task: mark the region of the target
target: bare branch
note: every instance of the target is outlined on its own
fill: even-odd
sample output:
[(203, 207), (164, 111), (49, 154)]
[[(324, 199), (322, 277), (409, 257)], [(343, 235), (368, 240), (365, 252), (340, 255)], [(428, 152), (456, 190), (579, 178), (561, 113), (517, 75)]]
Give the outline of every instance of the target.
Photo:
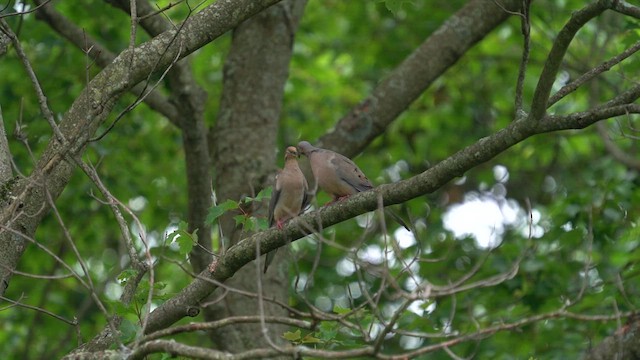
[[(572, 318), (576, 315), (569, 312), (564, 309), (529, 317), (510, 323), (505, 323), (488, 327), (472, 333), (441, 342), (437, 344), (425, 346), (414, 351), (407, 352), (396, 356), (390, 356), (386, 359), (402, 359), (411, 358), (438, 350), (468, 341), (480, 339), (501, 331), (506, 331), (519, 328), (529, 324), (549, 319), (568, 317)], [(632, 316), (632, 311), (624, 314), (616, 315), (585, 316), (581, 320), (596, 321), (615, 321), (620, 317), (624, 318)]]
[(13, 270), (6, 266), (0, 263), (0, 267), (4, 268), (7, 270), (12, 272), (13, 274), (36, 279), (53, 280), (57, 280), (69, 278), (75, 276), (71, 274), (55, 275), (44, 275), (28, 273), (16, 270)]
[(523, 51), (517, 79), (515, 98), (515, 103), (516, 117), (519, 117), (523, 112), (523, 94), (524, 82), (526, 74), (527, 65), (529, 60), (530, 48), (530, 39), (531, 21), (530, 14), (531, 0), (522, 0), (521, 29), (523, 36)]
[[(45, 21), (54, 30), (84, 52), (94, 60), (98, 66), (104, 68), (110, 64), (116, 57), (116, 56), (90, 36), (68, 19), (56, 11), (51, 4), (46, 4), (50, 1), (37, 0), (33, 0), (42, 6), (36, 14), (36, 17)], [(169, 101), (158, 91), (153, 90), (146, 93), (144, 99), (146, 104), (151, 108), (165, 116), (172, 124), (179, 127), (179, 113), (173, 104)], [(142, 83), (131, 88), (131, 92), (141, 98), (145, 93), (145, 87)]]
[(47, 99), (45, 95), (34, 71), (16, 35), (11, 29), (4, 19), (0, 19), (0, 31), (1, 31), (10, 38), (18, 56), (22, 63), (31, 81), (40, 106), (40, 110), (43, 116), (48, 122), (56, 138), (62, 145), (66, 144), (66, 140), (54, 119), (53, 114), (47, 103)]
[(8, 302), (16, 306), (32, 310), (43, 313), (67, 324), (73, 326), (77, 326), (78, 324), (77, 319), (69, 320), (61, 316), (42, 308), (37, 307), (22, 303), (22, 302), (10, 299), (4, 296), (0, 296), (0, 299)]
[(149, 334), (143, 337), (139, 342), (142, 343), (164, 337), (178, 334), (188, 332), (216, 329), (240, 323), (258, 323), (263, 321), (267, 323), (278, 323), (303, 329), (312, 330), (315, 325), (311, 322), (294, 319), (288, 317), (268, 316), (258, 316), (239, 316), (231, 317), (216, 321), (211, 322), (195, 323), (172, 327)]
[(320, 138), (318, 144), (323, 147), (328, 148), (350, 157), (358, 153), (385, 130), (395, 119), (437, 79), (456, 63), (458, 59), (505, 20), (513, 9), (519, 9), (522, 0), (500, 0), (501, 7), (496, 2), (483, 0), (471, 0), (435, 31), (383, 80), (375, 89), (336, 124), (333, 130)]
[(535, 122), (542, 120), (548, 107), (549, 96), (554, 82), (567, 50), (576, 33), (580, 29), (589, 21), (611, 7), (611, 1), (605, 0), (599, 0), (588, 5), (580, 10), (573, 13), (570, 19), (565, 25), (562, 30), (558, 33), (538, 81), (532, 100), (530, 117)]
[(152, 353), (163, 352), (202, 359), (225, 359), (229, 360), (254, 359), (263, 359), (287, 355), (298, 357), (300, 356), (345, 359), (350, 359), (374, 355), (372, 348), (367, 346), (352, 350), (338, 351), (333, 351), (317, 350), (304, 347), (288, 347), (284, 348), (280, 351), (272, 349), (258, 349), (232, 354), (211, 349), (191, 346), (175, 342), (176, 341), (154, 340), (144, 344), (140, 347), (136, 348), (130, 356), (130, 360), (142, 359), (147, 355)]
[(640, 170), (640, 160), (635, 156), (625, 151), (618, 146), (613, 140), (609, 134), (605, 123), (597, 123), (596, 127), (598, 134), (603, 142), (605, 148), (609, 153), (614, 158), (621, 163), (628, 167), (632, 169)]
[[(5, 14), (0, 15), (0, 19), (2, 19), (6, 17), (19, 16), (31, 13), (36, 11), (40, 9), (40, 7), (50, 2), (52, 0), (47, 0), (37, 5), (37, 6), (26, 11), (22, 11)], [(8, 2), (6, 7), (5, 8), (9, 6), (10, 2)], [(0, 10), (4, 10), (5, 9), (0, 9)]]
[(598, 75), (610, 69), (635, 53), (640, 49), (640, 40), (621, 53), (597, 66), (570, 83), (564, 86), (549, 99), (548, 103), (548, 107), (550, 107), (557, 102), (580, 87), (585, 83), (596, 77)]
[[(10, 181), (13, 177), (12, 162), (12, 155), (9, 147), (8, 142), (2, 111), (2, 107), (0, 106), (0, 186), (6, 186), (6, 182)], [(0, 203), (4, 203), (8, 200), (0, 198)]]
[(616, 0), (618, 1), (613, 1), (613, 10), (625, 15), (630, 16), (636, 19), (640, 19), (640, 7), (631, 4), (626, 1), (622, 0)]
[[(430, 168), (422, 174), (391, 184), (384, 184), (370, 191), (359, 193), (343, 201), (292, 219), (282, 230), (272, 229), (250, 236), (228, 249), (224, 257), (220, 258), (214, 272), (203, 271), (198, 278), (174, 297), (166, 302), (151, 313), (149, 329), (153, 331), (167, 326), (180, 319), (184, 314), (182, 310), (185, 306), (192, 305), (217, 288), (205, 280), (210, 278), (222, 283), (247, 263), (255, 259), (255, 242), (261, 242), (261, 251), (268, 252), (306, 235), (301, 229), (307, 224), (313, 224), (317, 218), (324, 228), (366, 212), (375, 210), (378, 206), (378, 194), (382, 195), (385, 205), (397, 204), (433, 191), (469, 169), (488, 160), (512, 146), (535, 134), (558, 130), (583, 128), (601, 120), (630, 113), (640, 113), (640, 105), (628, 104), (640, 97), (640, 85), (638, 85), (592, 111), (562, 116), (547, 116), (534, 127), (527, 120), (515, 120), (508, 127), (480, 140)], [(515, 275), (517, 263), (511, 271), (486, 282), (473, 285), (467, 289), (499, 283)], [(445, 290), (438, 294), (442, 296), (452, 293)]]

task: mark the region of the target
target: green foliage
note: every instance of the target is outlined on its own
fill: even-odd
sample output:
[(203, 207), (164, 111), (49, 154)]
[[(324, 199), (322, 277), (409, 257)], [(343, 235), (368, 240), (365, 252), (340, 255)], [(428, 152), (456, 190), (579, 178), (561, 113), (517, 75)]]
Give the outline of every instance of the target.
[(226, 213), (240, 213), (233, 216), (233, 217), (237, 225), (241, 225), (247, 231), (253, 231), (264, 230), (269, 227), (268, 220), (263, 217), (255, 217), (249, 212), (242, 209), (249, 208), (252, 203), (260, 203), (271, 197), (271, 188), (262, 189), (255, 198), (249, 197), (245, 197), (242, 201), (238, 202), (231, 200), (227, 200), (219, 205), (213, 206), (209, 211), (206, 221), (212, 225), (221, 216)]
[(413, 4), (413, 1), (409, 0), (378, 0), (379, 2), (383, 2), (388, 10), (392, 12), (395, 16), (398, 16), (399, 12), (402, 10), (404, 5), (407, 4)]
[(231, 200), (227, 200), (219, 205), (213, 206), (210, 210), (206, 220), (209, 224), (213, 224), (216, 219), (221, 216), (227, 211), (234, 210), (239, 208), (238, 202)]
[(322, 341), (319, 339), (314, 337), (310, 334), (303, 336), (302, 335), (300, 330), (296, 330), (295, 332), (286, 332), (283, 334), (283, 338), (291, 342), (295, 345), (302, 345), (317, 344)]
[(192, 249), (197, 243), (197, 228), (192, 235), (187, 230), (188, 224), (182, 220), (178, 225), (177, 229), (169, 234), (168, 233), (167, 239), (171, 239), (177, 243), (179, 247), (179, 253), (182, 255), (186, 255), (190, 253)]
[[(401, 302), (397, 294), (416, 290), (416, 281), (444, 287), (454, 283), (482, 264), (467, 282), (478, 282), (509, 271), (522, 256), (517, 275), (494, 286), (474, 288), (451, 296), (425, 297), (398, 318), (399, 330), (451, 337), (553, 311), (570, 302), (568, 310), (585, 316), (636, 310), (639, 305), (638, 268), (640, 261), (640, 179), (637, 171), (621, 164), (603, 146), (601, 136), (593, 129), (540, 135), (524, 142), (433, 193), (402, 204), (398, 210), (416, 225), (415, 242), (389, 258), (368, 257), (364, 254), (392, 253), (389, 236), (365, 228), (378, 220), (379, 214), (357, 217), (292, 244), (291, 306), (308, 312), (308, 304), (358, 322), (365, 331), (377, 332)], [(156, 282), (144, 278), (128, 306), (119, 301), (121, 288), (135, 278), (111, 211), (97, 198), (93, 184), (78, 171), (55, 204), (88, 270), (82, 280), (92, 280), (97, 294), (110, 313), (125, 317), (119, 331), (125, 343), (139, 335), (141, 315), (185, 287), (191, 280), (187, 258), (199, 235), (187, 230), (185, 166), (180, 131), (144, 104), (125, 116), (101, 141), (90, 143), (84, 159), (96, 165), (103, 182), (115, 196), (131, 207), (145, 229), (130, 228), (136, 242), (142, 230), (150, 241)], [(279, 148), (305, 139), (312, 142), (324, 134), (466, 1), (328, 1), (310, 1), (296, 36), (278, 136)], [(513, 122), (513, 97), (522, 47), (519, 18), (515, 15), (473, 48), (429, 88), (384, 133), (354, 159), (376, 185), (416, 175), (463, 148)], [(562, 318), (532, 323), (451, 348), (460, 357), (531, 359), (576, 358), (616, 330), (616, 323)], [(85, 81), (100, 70), (81, 53), (29, 13), (21, 18), (4, 18), (19, 34), (24, 48), (40, 79), (56, 119), (60, 119), (84, 87)], [(20, 128), (26, 135), (26, 144), (11, 136), (10, 145), (18, 172), (27, 174), (33, 169), (33, 156), (40, 155), (51, 136), (48, 124), (41, 118), (37, 99), (13, 50), (1, 57), (0, 100), (8, 135)], [(76, 329), (38, 312), (18, 307), (5, 308), (0, 304), (0, 346), (5, 356), (16, 358), (58, 358), (75, 347)], [(71, 277), (49, 280), (14, 275), (7, 296), (47, 310), (67, 319), (79, 318), (81, 338), (88, 340), (105, 328), (106, 318), (78, 280)], [(639, 40), (638, 24), (607, 13), (578, 33), (560, 73), (561, 78), (573, 79)], [(485, 197), (497, 203), (514, 202), (519, 208), (518, 220), (506, 227), (496, 249), (482, 248), (473, 237), (457, 238), (443, 225), (443, 216), (466, 195)], [(126, 15), (101, 0), (56, 3), (54, 7), (116, 54), (129, 46), (129, 21)], [(583, 1), (534, 1), (532, 9), (532, 52), (524, 87), (526, 112), (553, 37)], [(549, 110), (562, 115), (604, 102), (637, 80), (640, 63), (635, 55), (593, 82), (595, 87), (577, 91)], [(230, 34), (201, 49), (190, 57), (196, 78), (208, 93), (205, 118), (216, 120), (222, 86), (222, 70)], [(291, 329), (282, 336), (291, 343), (325, 349), (350, 349), (365, 345), (360, 329), (346, 328), (333, 321), (321, 321), (313, 332)], [(264, 189), (254, 198), (225, 201), (211, 208), (205, 221), (215, 227), (221, 215), (230, 214), (247, 232), (268, 229), (268, 219), (247, 209), (270, 198), (272, 189)], [(46, 217), (35, 238), (79, 273), (83, 271), (54, 217)], [(70, 271), (34, 245), (28, 247), (18, 270), (29, 274), (66, 275)], [(626, 153), (637, 154), (637, 119), (629, 117), (606, 123), (607, 134)], [(389, 283), (380, 274), (384, 265), (399, 288), (381, 292), (376, 312), (367, 307), (367, 297)], [(385, 353), (407, 351), (407, 336), (396, 332), (384, 344)], [(118, 102), (107, 124), (136, 99), (129, 94)], [(166, 14), (177, 23), (190, 11), (183, 3)], [(509, 180), (496, 181), (493, 169), (497, 164), (508, 168)], [(429, 359), (449, 359), (445, 352), (430, 354)], [(436, 344), (441, 338), (424, 338), (421, 344)], [(186, 341), (198, 343), (203, 337), (190, 334)], [(138, 44), (149, 37), (139, 30)], [(387, 221), (390, 236), (398, 227)], [(320, 193), (318, 205), (329, 199)], [(529, 204), (536, 219), (530, 223)], [(412, 275), (404, 269), (411, 263)], [(412, 262), (419, 255), (424, 261)]]

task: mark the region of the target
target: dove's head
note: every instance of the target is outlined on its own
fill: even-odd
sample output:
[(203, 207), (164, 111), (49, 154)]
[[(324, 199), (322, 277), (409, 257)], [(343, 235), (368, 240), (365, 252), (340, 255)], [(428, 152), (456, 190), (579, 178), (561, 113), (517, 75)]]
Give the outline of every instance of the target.
[(300, 150), (300, 154), (307, 156), (315, 149), (309, 142), (305, 141), (302, 141), (298, 143), (298, 149)]
[(292, 158), (298, 158), (299, 156), (299, 154), (297, 148), (293, 146), (290, 146), (286, 148), (285, 155), (285, 159)]

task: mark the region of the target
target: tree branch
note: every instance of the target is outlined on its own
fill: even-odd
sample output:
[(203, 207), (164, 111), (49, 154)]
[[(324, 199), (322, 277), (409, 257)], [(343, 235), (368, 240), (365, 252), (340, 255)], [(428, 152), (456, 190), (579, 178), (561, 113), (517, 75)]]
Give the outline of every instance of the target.
[(464, 175), (466, 171), (487, 161), (520, 142), (534, 135), (552, 131), (583, 128), (603, 119), (634, 113), (640, 113), (640, 105), (630, 104), (640, 97), (640, 85), (637, 85), (608, 102), (603, 106), (588, 112), (577, 113), (564, 116), (547, 116), (537, 124), (533, 124), (525, 119), (515, 120), (507, 127), (465, 148), (422, 173), (411, 178), (391, 184), (383, 184), (372, 190), (352, 195), (348, 199), (295, 218), (288, 222), (283, 230), (271, 229), (258, 233), (244, 239), (230, 248), (212, 267), (212, 273), (204, 272), (174, 297), (170, 299), (151, 313), (148, 328), (150, 332), (167, 327), (184, 316), (186, 309), (190, 306), (196, 306), (198, 301), (217, 288), (216, 283), (223, 283), (242, 267), (255, 259), (256, 242), (260, 242), (261, 253), (272, 251), (306, 235), (308, 226), (322, 229), (376, 209), (378, 205), (378, 196), (382, 196), (385, 206), (401, 203), (434, 191), (453, 179)]
[(66, 143), (65, 139), (54, 119), (53, 114), (47, 103), (47, 99), (34, 71), (15, 33), (11, 29), (4, 19), (0, 19), (0, 30), (11, 39), (12, 42), (17, 54), (25, 69), (33, 87), (39, 103), (41, 114), (49, 124), (57, 140), (62, 144)]
[(600, 74), (611, 69), (613, 67), (640, 50), (640, 40), (621, 53), (595, 67), (568, 84), (564, 86), (551, 97), (548, 102), (548, 107), (550, 107), (554, 104), (562, 99), (569, 94), (573, 92), (581, 86), (594, 78)]
[[(54, 9), (49, 0), (34, 0), (35, 4), (39, 4), (40, 8), (36, 13), (36, 18), (44, 21), (54, 30), (84, 52), (102, 68), (106, 67), (117, 57), (94, 39), (86, 34), (84, 30), (78, 27), (72, 22)], [(179, 127), (179, 112), (159, 91), (154, 90), (147, 94), (145, 94), (145, 84), (138, 84), (130, 90), (134, 95), (140, 97), (145, 95), (145, 102), (150, 108), (165, 116), (170, 122)]]
[(295, 347), (289, 346), (279, 350), (268, 348), (255, 349), (233, 354), (205, 348), (186, 345), (173, 341), (159, 340), (155, 340), (146, 343), (140, 347), (136, 348), (130, 356), (129, 359), (133, 360), (138, 359), (143, 359), (145, 355), (153, 353), (162, 352), (202, 359), (225, 359), (229, 360), (254, 359), (263, 359), (277, 357), (283, 355), (287, 355), (297, 358), (303, 356), (310, 357), (314, 357), (351, 359), (361, 357), (372, 357), (375, 353), (370, 346), (366, 346), (351, 350), (337, 351), (321, 350), (317, 350), (301, 346)]
[[(2, 110), (2, 108), (0, 105), (0, 186), (4, 187), (8, 181), (13, 178), (12, 161), (12, 155), (9, 146), (5, 128)], [(6, 200), (7, 194), (2, 194), (2, 191), (0, 191), (0, 204), (6, 204), (8, 199)]]
[(636, 316), (635, 321), (626, 324), (612, 335), (608, 337), (594, 348), (590, 349), (583, 359), (586, 360), (632, 360), (640, 358), (640, 323)]
[[(163, 70), (174, 62), (175, 57), (184, 57), (216, 38), (254, 14), (279, 1), (275, 0), (255, 1), (251, 0), (231, 1), (227, 0), (214, 3), (185, 21), (180, 31), (170, 30), (136, 47), (133, 51), (125, 50), (89, 82), (68, 111), (59, 125), (61, 133), (68, 142), (68, 146), (61, 146), (57, 140), (50, 141), (29, 178), (21, 180), (10, 189), (15, 199), (11, 205), (3, 208), (0, 223), (9, 225), (19, 233), (31, 237), (42, 219), (50, 208), (46, 200), (45, 191), (34, 181), (45, 174), (48, 180), (47, 189), (53, 199), (57, 198), (69, 181), (75, 167), (72, 161), (66, 160), (68, 155), (77, 156), (84, 152), (87, 142), (110, 113), (116, 101), (136, 84), (147, 78), (151, 72)], [(7, 240), (7, 246), (16, 249), (4, 265), (13, 270), (26, 247), (23, 239), (19, 237), (11, 241)], [(8, 282), (11, 274), (3, 272), (1, 282)], [(37, 214), (30, 217), (26, 214)]]
[(600, 122), (595, 125), (596, 126), (598, 134), (602, 140), (606, 150), (611, 154), (611, 156), (621, 163), (630, 168), (635, 170), (640, 171), (640, 160), (635, 156), (626, 152), (617, 145), (610, 137), (605, 124)]
[(515, 109), (518, 118), (523, 112), (523, 95), (524, 83), (530, 52), (530, 37), (531, 23), (530, 12), (531, 0), (523, 0), (521, 19), (521, 31), (523, 35), (523, 51), (516, 84), (515, 105)]
[[(211, 260), (211, 226), (205, 221), (208, 210), (213, 205), (212, 201), (211, 186), (212, 180), (210, 166), (211, 161), (210, 157), (204, 113), (205, 104), (207, 100), (207, 94), (195, 80), (189, 61), (186, 59), (175, 64), (168, 74), (169, 85), (171, 92), (171, 102), (180, 114), (180, 118), (176, 119), (182, 132), (183, 146), (185, 151), (188, 201), (187, 215), (188, 233), (198, 232), (198, 240), (199, 246), (195, 247), (190, 255), (190, 260), (195, 271), (199, 272), (206, 268)], [(142, 27), (152, 36), (156, 36), (165, 31), (173, 29), (173, 25), (162, 17), (155, 10), (147, 0), (107, 0), (107, 2), (128, 13), (132, 13), (131, 4), (136, 4), (136, 16), (140, 18)]]
[(318, 143), (321, 147), (329, 148), (350, 157), (362, 151), (372, 140), (385, 131), (388, 125), (427, 89), (432, 83), (452, 66), (472, 47), (505, 20), (511, 14), (506, 10), (520, 9), (521, 0), (510, 0), (502, 1), (502, 8), (492, 1), (480, 0), (471, 0), (431, 35), (412, 53), (361, 102), (337, 123), (334, 130), (321, 137)]
[(538, 121), (542, 119), (545, 114), (548, 107), (548, 102), (551, 90), (567, 50), (576, 33), (589, 21), (600, 14), (607, 9), (612, 7), (612, 0), (600, 0), (586, 6), (580, 10), (573, 13), (570, 19), (558, 34), (545, 63), (532, 99), (530, 116), (533, 121)]

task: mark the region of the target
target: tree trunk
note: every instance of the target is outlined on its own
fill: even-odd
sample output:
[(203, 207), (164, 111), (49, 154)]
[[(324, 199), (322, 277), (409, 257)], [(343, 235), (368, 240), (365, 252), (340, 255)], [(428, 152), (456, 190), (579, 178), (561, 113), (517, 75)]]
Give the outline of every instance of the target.
[[(214, 163), (214, 182), (218, 202), (228, 199), (238, 200), (246, 196), (254, 195), (261, 189), (272, 184), (276, 161), (276, 140), (285, 83), (287, 78), (295, 30), (307, 0), (293, 0), (283, 2), (264, 11), (245, 22), (234, 30), (231, 50), (225, 63), (224, 76), (224, 86), (218, 119), (210, 138)], [(286, 302), (289, 287), (287, 273), (275, 260), (269, 272), (259, 280), (256, 275), (263, 272), (250, 264), (239, 271), (225, 285), (257, 294), (258, 281), (262, 281), (262, 290), (265, 295)], [(269, 342), (262, 335), (261, 325), (246, 324), (220, 330), (211, 335), (220, 350), (235, 352), (245, 349), (267, 346)], [(228, 291), (224, 299), (204, 309), (207, 320), (214, 320), (236, 315), (254, 315), (259, 313), (258, 299)], [(227, 247), (246, 236), (247, 232), (236, 226), (232, 216), (222, 216), (220, 226)], [(281, 343), (282, 326), (269, 326), (268, 335), (274, 343)], [(286, 310), (265, 302), (264, 315), (286, 315)], [(262, 206), (258, 211), (259, 216), (266, 216), (266, 206)], [(215, 293), (214, 298), (221, 294)]]

